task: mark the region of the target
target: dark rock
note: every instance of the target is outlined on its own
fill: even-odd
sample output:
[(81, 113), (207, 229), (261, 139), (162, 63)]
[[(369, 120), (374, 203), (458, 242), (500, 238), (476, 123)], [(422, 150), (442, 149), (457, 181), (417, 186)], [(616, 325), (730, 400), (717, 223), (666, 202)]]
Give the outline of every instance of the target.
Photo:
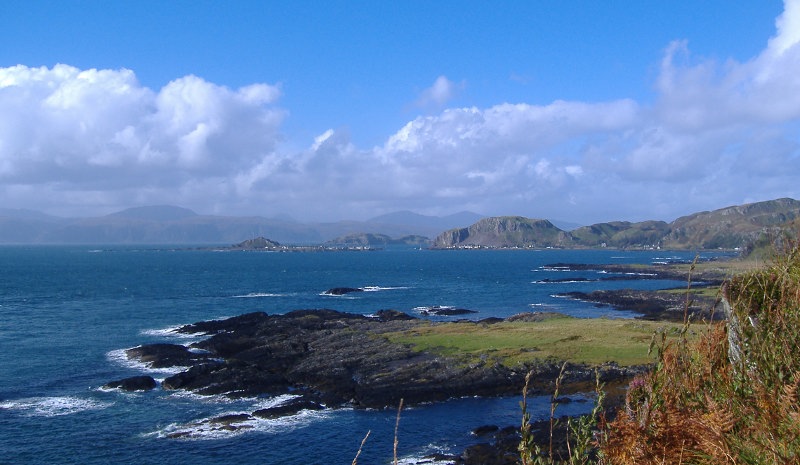
[(207, 421), (213, 424), (234, 425), (254, 419), (251, 415), (247, 414), (230, 414), (217, 417), (215, 417)]
[[(377, 318), (325, 309), (292, 311), (284, 315), (249, 314), (220, 321), (199, 323), (185, 327), (188, 332), (202, 331), (211, 336), (192, 345), (193, 352), (181, 346), (163, 345), (144, 346), (130, 351), (133, 356), (162, 363), (184, 364), (189, 369), (165, 379), (161, 387), (166, 390), (183, 389), (202, 395), (222, 394), (233, 398), (296, 393), (305, 399), (331, 406), (349, 405), (361, 408), (395, 408), (402, 398), (406, 405), (440, 401), (463, 396), (491, 396), (517, 394), (528, 371), (534, 370), (529, 392), (533, 395), (552, 390), (561, 366), (554, 362), (539, 362), (513, 368), (490, 362), (465, 363), (447, 356), (415, 351), (409, 346), (393, 342), (382, 336), (385, 332), (405, 331), (431, 322), (420, 319), (410, 319), (396, 311), (385, 311)], [(569, 385), (592, 391), (595, 372), (589, 367), (568, 365), (561, 392), (569, 395)], [(633, 373), (628, 369), (609, 365), (601, 368), (601, 380), (623, 378)], [(464, 320), (465, 325), (486, 324)]]
[(253, 412), (253, 416), (264, 419), (273, 419), (296, 414), (303, 410), (322, 410), (324, 407), (320, 404), (316, 402), (307, 400), (298, 400), (282, 405), (258, 410)]
[(125, 352), (130, 359), (134, 359), (147, 364), (153, 368), (163, 368), (179, 366), (189, 366), (206, 361), (210, 358), (208, 354), (192, 352), (185, 346), (174, 344), (152, 344), (128, 349)]
[(413, 320), (417, 318), (404, 312), (399, 311), (397, 310), (387, 309), (385, 310), (379, 310), (376, 314), (377, 318), (382, 321), (394, 321)]
[(337, 287), (335, 288), (331, 288), (322, 293), (325, 295), (336, 295), (334, 296), (344, 295), (350, 293), (359, 292), (363, 292), (363, 289), (359, 288), (341, 287)]
[(485, 425), (474, 429), (472, 432), (473, 435), (478, 436), (485, 436), (490, 434), (495, 433), (501, 429), (496, 425)]
[(278, 374), (262, 370), (257, 366), (234, 360), (225, 362), (207, 363), (195, 366), (184, 372), (166, 378), (162, 383), (162, 387), (167, 390), (183, 389), (188, 390), (204, 395), (226, 394), (231, 397), (243, 397), (256, 396), (262, 394), (276, 395), (285, 393), (289, 391), (289, 384), (285, 378)]
[(421, 314), (425, 315), (446, 316), (451, 316), (478, 313), (477, 311), (460, 308), (451, 307), (443, 306), (433, 306), (421, 311)]
[(104, 388), (117, 389), (121, 389), (127, 391), (145, 391), (154, 389), (157, 385), (156, 381), (151, 376), (136, 376), (110, 382), (103, 386)]
[[(601, 290), (588, 293), (580, 292), (571, 292), (558, 294), (558, 296), (589, 302), (598, 305), (609, 305), (615, 309), (632, 311), (640, 314), (643, 319), (652, 320), (683, 321), (686, 304), (686, 293), (675, 293), (626, 289), (621, 290)], [(709, 319), (713, 316), (719, 317), (722, 312), (715, 314), (713, 310), (715, 299), (694, 295), (688, 313), (693, 319), (702, 318)]]
[(517, 465), (519, 458), (519, 453), (515, 451), (504, 451), (492, 444), (488, 443), (480, 443), (467, 447), (461, 457), (461, 462), (465, 465)]

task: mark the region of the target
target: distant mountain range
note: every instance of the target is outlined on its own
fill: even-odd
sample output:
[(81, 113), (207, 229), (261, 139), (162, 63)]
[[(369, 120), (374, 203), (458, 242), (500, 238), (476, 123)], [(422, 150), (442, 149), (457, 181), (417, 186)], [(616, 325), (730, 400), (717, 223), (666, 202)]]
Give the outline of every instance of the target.
[(755, 241), (789, 228), (800, 229), (800, 201), (785, 198), (692, 214), (668, 223), (661, 221), (628, 222), (618, 221), (574, 228), (572, 224), (559, 223), (561, 227), (548, 220), (509, 216), (484, 218), (474, 213), (464, 212), (442, 217), (422, 215), (407, 211), (383, 215), (364, 221), (345, 221), (326, 223), (303, 223), (287, 218), (244, 217), (201, 215), (189, 209), (173, 206), (151, 206), (131, 208), (104, 216), (89, 218), (61, 218), (30, 210), (0, 208), (0, 244), (237, 244), (250, 239), (261, 237), (284, 244), (333, 244), (351, 246), (381, 246), (395, 244), (410, 244), (440, 248), (493, 247), (548, 247), (679, 248), (708, 249), (744, 247)]
[(518, 217), (499, 217), (485, 218), (466, 228), (457, 228), (446, 231), (435, 238), (432, 247), (437, 248), (509, 247), (553, 247), (568, 248), (591, 247), (688, 249), (732, 249), (746, 247), (766, 237), (776, 237), (783, 231), (792, 230), (795, 237), (800, 229), (800, 201), (785, 198), (776, 200), (729, 207), (709, 212), (702, 212), (679, 218), (671, 223), (660, 221), (602, 223), (578, 228), (569, 232), (560, 229), (547, 220)]
[(12, 209), (0, 209), (0, 243), (37, 244), (236, 244), (248, 239), (263, 237), (285, 244), (319, 244), (350, 235), (367, 233), (380, 234), (394, 238), (413, 236), (435, 237), (441, 231), (477, 221), (482, 215), (467, 212), (441, 217), (421, 215), (410, 212), (400, 212), (381, 216), (365, 221), (345, 221), (326, 223), (303, 223), (287, 218), (244, 217), (201, 215), (189, 209), (163, 205), (131, 208), (104, 216), (87, 218), (61, 218), (30, 210)]

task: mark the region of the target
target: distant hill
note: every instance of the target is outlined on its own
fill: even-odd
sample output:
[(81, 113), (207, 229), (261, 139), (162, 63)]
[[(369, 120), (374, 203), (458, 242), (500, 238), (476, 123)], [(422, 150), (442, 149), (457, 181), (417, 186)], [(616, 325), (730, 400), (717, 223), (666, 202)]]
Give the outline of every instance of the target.
[(154, 221), (176, 221), (197, 216), (199, 215), (190, 209), (174, 206), (163, 205), (159, 206), (146, 206), (129, 208), (125, 210), (107, 215), (107, 217), (116, 218), (123, 218)]
[(710, 249), (739, 247), (744, 242), (751, 242), (766, 234), (775, 234), (800, 217), (800, 201), (788, 198), (729, 207), (709, 212), (701, 212), (679, 218), (671, 224), (671, 233), (664, 238), (664, 247), (680, 247), (691, 244)]
[(461, 212), (441, 217), (423, 215), (407, 211), (400, 211), (375, 217), (367, 220), (367, 223), (378, 225), (401, 225), (406, 228), (415, 230), (415, 234), (431, 237), (433, 237), (444, 231), (453, 228), (469, 225), (480, 220), (484, 216), (470, 212)]
[(600, 223), (579, 228), (571, 232), (561, 230), (548, 221), (521, 217), (497, 217), (480, 220), (468, 228), (457, 228), (446, 231), (435, 238), (433, 248), (502, 247), (591, 247), (693, 249), (743, 248), (765, 237), (776, 236), (782, 231), (800, 227), (800, 201), (786, 198), (776, 200), (729, 207), (709, 212), (702, 212), (680, 218), (670, 223), (660, 221)]
[(800, 227), (800, 201), (785, 198), (692, 214), (668, 223), (661, 221), (628, 222), (618, 221), (581, 227), (567, 232), (547, 220), (510, 216), (484, 218), (474, 213), (464, 212), (444, 217), (433, 217), (407, 212), (398, 212), (373, 218), (367, 221), (345, 221), (325, 223), (301, 223), (288, 218), (242, 217), (203, 215), (182, 207), (164, 205), (129, 208), (106, 216), (87, 218), (61, 218), (30, 210), (0, 209), (0, 243), (53, 244), (236, 244), (248, 239), (263, 237), (282, 244), (298, 245), (336, 242), (341, 245), (360, 245), (379, 246), (401, 242), (427, 246), (426, 237), (434, 237), (433, 248), (463, 247), (553, 247), (576, 248), (585, 247), (707, 249), (744, 247), (767, 238), (777, 236), (783, 229)]
[(505, 217), (494, 217), (482, 219), (467, 228), (460, 228), (452, 229), (441, 234), (435, 238), (433, 244), (433, 248), (469, 247), (475, 246), (484, 247), (555, 247), (569, 246), (570, 235), (556, 227), (549, 220), (532, 219), (516, 216), (507, 216)]
[(602, 223), (578, 228), (570, 232), (572, 241), (582, 246), (593, 247), (599, 247), (604, 246), (608, 247), (621, 248), (649, 245), (659, 245), (663, 239), (671, 230), (670, 225), (662, 221), (647, 221), (639, 223), (619, 222)]
[(325, 245), (336, 246), (359, 247), (381, 247), (389, 245), (418, 245), (426, 247), (431, 244), (431, 240), (426, 237), (417, 235), (409, 235), (394, 239), (387, 235), (383, 234), (360, 233), (342, 236), (326, 242)]
[[(243, 217), (203, 215), (182, 207), (162, 205), (130, 208), (104, 216), (84, 218), (61, 218), (30, 210), (0, 209), (0, 243), (69, 244), (210, 244), (219, 245), (236, 243), (258, 237), (267, 237), (282, 244), (318, 244), (348, 235), (369, 233), (386, 235), (394, 240), (426, 246), (428, 239), (453, 226), (453, 222), (469, 217), (473, 222), (480, 216), (473, 214), (459, 214), (444, 218), (428, 217), (412, 214), (387, 215), (368, 221), (344, 221), (325, 223), (302, 223), (285, 216), (273, 218), (254, 216)], [(434, 226), (439, 220), (448, 227)], [(404, 217), (410, 220), (408, 224), (401, 222)]]

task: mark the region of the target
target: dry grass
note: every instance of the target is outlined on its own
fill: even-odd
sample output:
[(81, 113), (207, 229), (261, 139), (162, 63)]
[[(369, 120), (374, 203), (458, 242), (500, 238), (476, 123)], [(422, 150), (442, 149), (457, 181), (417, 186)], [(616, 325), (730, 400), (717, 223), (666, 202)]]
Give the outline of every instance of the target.
[(603, 463), (620, 465), (633, 464), (800, 464), (800, 405), (797, 398), (800, 378), (800, 249), (794, 244), (763, 268), (736, 276), (724, 285), (724, 295), (730, 306), (730, 324), (711, 324), (696, 341), (661, 341), (657, 346), (659, 355), (657, 367), (649, 374), (636, 379), (630, 385), (625, 406), (615, 421), (605, 428), (606, 438), (601, 445)]

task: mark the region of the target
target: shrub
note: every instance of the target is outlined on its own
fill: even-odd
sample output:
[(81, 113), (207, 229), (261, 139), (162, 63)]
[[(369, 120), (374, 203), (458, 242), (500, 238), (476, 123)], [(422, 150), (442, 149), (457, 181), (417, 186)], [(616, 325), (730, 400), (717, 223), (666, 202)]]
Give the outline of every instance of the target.
[(800, 462), (800, 326), (800, 249), (796, 243), (789, 245), (764, 268), (731, 278), (723, 287), (723, 307), (729, 323), (710, 323), (700, 338), (690, 344), (684, 339), (675, 342), (657, 341), (658, 361), (653, 371), (634, 380), (629, 387), (625, 405), (614, 421), (608, 425), (600, 445), (600, 463), (620, 465), (631, 464), (792, 464)]

